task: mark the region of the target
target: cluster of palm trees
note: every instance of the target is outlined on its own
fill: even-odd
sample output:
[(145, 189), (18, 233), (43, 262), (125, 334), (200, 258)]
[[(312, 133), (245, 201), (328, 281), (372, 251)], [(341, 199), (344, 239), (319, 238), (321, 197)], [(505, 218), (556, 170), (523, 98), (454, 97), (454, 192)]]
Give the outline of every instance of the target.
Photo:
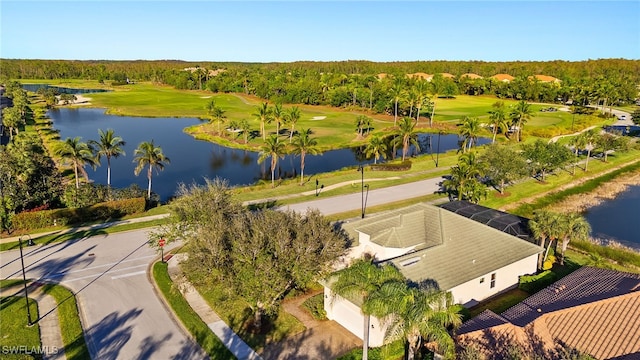
[(335, 273), (331, 287), (334, 296), (332, 302), (336, 300), (336, 295), (350, 299), (362, 299), (361, 311), (364, 315), (363, 330), (363, 359), (367, 359), (370, 327), (370, 315), (381, 319), (386, 328), (385, 341), (404, 340), (406, 344), (407, 359), (414, 359), (423, 343), (431, 343), (435, 350), (452, 358), (455, 350), (450, 331), (462, 323), (461, 305), (454, 305), (451, 293), (428, 287), (410, 285), (398, 269), (388, 264), (380, 266), (367, 259), (358, 259), (351, 266)]
[[(88, 165), (94, 169), (100, 165), (100, 161), (103, 156), (107, 159), (107, 185), (110, 189), (111, 183), (111, 159), (126, 155), (123, 148), (126, 144), (122, 137), (115, 135), (113, 128), (106, 131), (99, 129), (99, 140), (91, 140), (88, 142), (82, 142), (80, 137), (68, 138), (57, 146), (54, 153), (61, 158), (64, 164), (71, 165), (74, 170), (76, 190), (80, 185), (80, 174), (88, 181), (88, 175), (84, 167)], [(134, 151), (134, 161), (136, 165), (134, 172), (137, 177), (144, 167), (148, 167), (147, 171), (148, 185), (147, 197), (151, 198), (152, 180), (152, 174), (154, 169), (157, 171), (162, 170), (170, 162), (169, 158), (165, 156), (161, 148), (155, 145), (153, 140), (150, 142), (142, 142)]]
[(591, 229), (589, 224), (583, 216), (578, 213), (561, 214), (546, 210), (541, 210), (534, 213), (533, 219), (529, 222), (529, 226), (534, 236), (538, 241), (538, 245), (546, 247), (546, 251), (539, 257), (538, 264), (538, 268), (542, 269), (545, 261), (547, 260), (551, 246), (554, 245), (556, 249), (559, 241), (561, 245), (560, 264), (564, 265), (564, 255), (570, 241), (575, 240), (584, 240), (588, 239)]
[(300, 180), (300, 185), (304, 185), (304, 177), (305, 159), (306, 155), (314, 155), (321, 154), (320, 150), (317, 145), (317, 140), (311, 136), (312, 132), (311, 129), (300, 129), (296, 134), (289, 146), (279, 140), (278, 134), (274, 134), (265, 139), (263, 144), (260, 148), (258, 163), (263, 163), (266, 159), (271, 158), (270, 166), (272, 187), (275, 187), (275, 172), (279, 160), (289, 153), (295, 154), (300, 156), (300, 165), (301, 169)]
[(281, 104), (277, 104), (272, 107), (266, 102), (260, 104), (262, 105), (256, 106), (256, 112), (252, 114), (260, 123), (260, 133), (263, 137), (263, 141), (266, 141), (266, 131), (265, 126), (272, 122), (276, 122), (276, 136), (279, 136), (281, 126), (285, 125), (289, 125), (289, 141), (291, 144), (295, 131), (295, 127), (301, 116), (300, 110), (296, 105), (287, 109), (283, 108)]

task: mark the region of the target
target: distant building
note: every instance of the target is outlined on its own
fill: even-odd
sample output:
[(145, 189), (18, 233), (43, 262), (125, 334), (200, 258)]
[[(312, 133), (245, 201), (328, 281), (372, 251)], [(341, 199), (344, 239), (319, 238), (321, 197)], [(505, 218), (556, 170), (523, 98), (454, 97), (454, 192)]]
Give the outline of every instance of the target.
[(459, 79), (460, 78), (466, 77), (473, 80), (478, 79), (482, 79), (483, 77), (477, 74), (473, 73), (466, 73), (461, 75), (460, 75)]
[(527, 78), (530, 80), (536, 79), (539, 81), (543, 83), (553, 83), (558, 84), (562, 82), (561, 80), (551, 76), (545, 75), (534, 75)]
[(494, 79), (503, 82), (510, 82), (514, 80), (516, 78), (508, 74), (497, 74), (489, 78)]

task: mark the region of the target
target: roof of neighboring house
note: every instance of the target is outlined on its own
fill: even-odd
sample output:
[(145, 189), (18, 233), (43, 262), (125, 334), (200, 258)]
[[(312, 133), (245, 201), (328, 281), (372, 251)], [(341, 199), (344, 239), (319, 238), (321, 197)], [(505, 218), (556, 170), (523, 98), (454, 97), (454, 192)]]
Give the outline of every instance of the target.
[(498, 334), (504, 334), (509, 327), (515, 331), (532, 331), (537, 338), (549, 341), (557, 340), (599, 359), (622, 358), (631, 354), (640, 359), (640, 275), (590, 267), (583, 267), (530, 297), (499, 315), (488, 310), (462, 325), (457, 332), (466, 340), (475, 339), (481, 342), (487, 342), (486, 336), (494, 337)]
[(562, 81), (554, 77), (546, 75), (541, 75), (537, 74), (539, 75), (528, 76), (530, 80), (534, 78), (535, 78), (541, 82), (558, 82)]
[(542, 252), (543, 248), (444, 209), (423, 203), (414, 205), (343, 225), (343, 228), (356, 240), (359, 232), (369, 235), (372, 242), (385, 247), (408, 248), (415, 245), (415, 251), (389, 260), (402, 272), (405, 277), (415, 282), (429, 281), (436, 282), (439, 288), (447, 290), (535, 254)]
[(454, 75), (450, 73), (441, 73), (441, 76), (444, 78), (455, 78), (455, 75)]
[(389, 75), (385, 73), (379, 73), (378, 75), (377, 73), (377, 78), (379, 79), (383, 79), (387, 77)]
[(501, 81), (511, 81), (515, 79), (516, 78), (508, 74), (497, 74), (493, 76), (490, 77), (492, 78)]
[(465, 77), (467, 77), (471, 79), (479, 79), (483, 78), (483, 77), (477, 74), (473, 73), (466, 73), (461, 75), (460, 74), (460, 78)]
[(458, 200), (445, 203), (439, 206), (453, 212), (512, 235), (531, 242), (535, 242), (529, 229), (529, 219), (515, 215), (462, 200)]

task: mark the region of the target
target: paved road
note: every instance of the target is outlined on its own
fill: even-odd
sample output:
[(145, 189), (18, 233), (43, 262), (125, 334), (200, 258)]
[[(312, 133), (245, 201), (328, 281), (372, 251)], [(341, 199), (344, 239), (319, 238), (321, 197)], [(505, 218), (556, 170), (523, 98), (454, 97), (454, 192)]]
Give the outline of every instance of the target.
[[(440, 184), (444, 179), (440, 177), (395, 186), (368, 191), (365, 187), (365, 194), (364, 199), (367, 208), (368, 207), (433, 194), (440, 190)], [(310, 208), (315, 208), (325, 215), (340, 213), (353, 210), (362, 209), (363, 197), (361, 193), (352, 194), (323, 198), (321, 194), (319, 198), (320, 199), (301, 203), (284, 206), (283, 209), (288, 209), (300, 212), (304, 212)], [(357, 186), (362, 185), (358, 181)], [(367, 183), (365, 178), (365, 184)]]
[[(87, 343), (92, 358), (101, 360), (130, 359), (199, 359), (206, 358), (199, 347), (190, 340), (173, 321), (156, 295), (147, 275), (148, 266), (157, 253), (147, 245), (147, 230), (140, 230), (121, 233), (97, 235), (89, 238), (33, 248), (25, 248), (24, 260), (28, 278), (58, 282), (72, 289), (77, 295), (83, 319)], [(0, 278), (21, 277), (19, 251), (1, 252)]]

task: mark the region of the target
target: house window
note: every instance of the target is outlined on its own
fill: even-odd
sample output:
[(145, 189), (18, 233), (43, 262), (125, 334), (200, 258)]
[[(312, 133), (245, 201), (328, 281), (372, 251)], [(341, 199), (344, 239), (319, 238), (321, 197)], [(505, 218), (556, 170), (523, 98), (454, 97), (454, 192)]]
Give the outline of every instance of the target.
[(483, 276), (480, 280), (480, 284), (483, 284), (485, 280), (485, 279)]
[(496, 277), (496, 273), (492, 273), (494, 274), (491, 274), (491, 279), (490, 288), (494, 288), (495, 287)]

